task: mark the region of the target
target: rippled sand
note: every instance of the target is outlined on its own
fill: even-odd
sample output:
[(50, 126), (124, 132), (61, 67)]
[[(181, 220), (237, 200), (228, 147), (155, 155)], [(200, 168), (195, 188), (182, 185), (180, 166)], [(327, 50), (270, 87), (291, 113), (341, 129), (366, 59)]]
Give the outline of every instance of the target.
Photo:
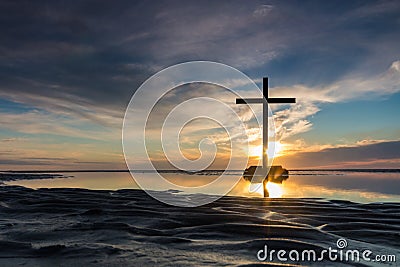
[[(267, 244), (270, 249), (313, 249), (318, 250), (335, 247), (338, 238), (345, 238), (350, 249), (369, 249), (376, 253), (396, 255), (400, 261), (400, 203), (389, 203), (361, 204), (344, 201), (329, 201), (321, 199), (272, 199), (233, 197), (225, 197), (212, 204), (196, 208), (182, 208), (169, 206), (154, 200), (140, 190), (97, 191), (82, 189), (41, 189), (35, 190), (14, 186), (1, 186), (0, 191), (0, 266), (14, 266), (20, 264), (30, 266), (171, 266), (208, 266), (212, 265), (233, 266), (263, 264), (268, 263), (257, 261), (256, 253)], [(327, 260), (323, 263), (313, 263), (317, 266), (326, 265), (345, 265), (345, 262), (332, 262)], [(286, 264), (311, 265), (309, 262), (287, 262)], [(364, 261), (363, 265), (374, 265)], [(276, 260), (274, 264), (284, 264)]]

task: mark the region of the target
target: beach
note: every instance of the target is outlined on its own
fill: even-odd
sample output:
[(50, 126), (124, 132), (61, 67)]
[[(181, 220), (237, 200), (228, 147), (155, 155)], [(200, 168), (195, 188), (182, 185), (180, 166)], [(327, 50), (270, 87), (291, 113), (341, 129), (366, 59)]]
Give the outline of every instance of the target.
[[(338, 240), (347, 242), (343, 249), (371, 250), (371, 257), (378, 255), (391, 255), (400, 256), (400, 202), (359, 203), (343, 200), (330, 200), (322, 198), (271, 198), (226, 196), (213, 203), (201, 207), (189, 208), (170, 206), (153, 199), (143, 191), (136, 189), (102, 190), (93, 190), (80, 188), (51, 188), (34, 189), (12, 185), (0, 187), (0, 266), (30, 266), (213, 266), (257, 266), (261, 264), (273, 265), (328, 266), (381, 266), (382, 263), (361, 259), (357, 262), (337, 259), (332, 261), (325, 253), (318, 262), (319, 253), (325, 249), (331, 248), (338, 249)], [(317, 256), (317, 260), (282, 261), (275, 256), (262, 260), (266, 246), (269, 251), (274, 250), (297, 251), (314, 250)], [(386, 262), (386, 266), (396, 266), (396, 262)]]

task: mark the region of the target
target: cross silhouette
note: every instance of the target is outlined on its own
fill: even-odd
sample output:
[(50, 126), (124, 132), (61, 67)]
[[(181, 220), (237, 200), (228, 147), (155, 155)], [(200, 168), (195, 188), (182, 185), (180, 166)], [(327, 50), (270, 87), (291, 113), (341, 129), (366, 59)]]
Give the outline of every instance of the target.
[(274, 104), (289, 103), (296, 103), (296, 98), (268, 98), (268, 78), (264, 76), (263, 81), (263, 98), (244, 98), (246, 99), (238, 98), (236, 100), (236, 104), (258, 104), (263, 103), (263, 142), (262, 165), (262, 169), (265, 171), (267, 167), (268, 163), (267, 149), (268, 149), (268, 103)]

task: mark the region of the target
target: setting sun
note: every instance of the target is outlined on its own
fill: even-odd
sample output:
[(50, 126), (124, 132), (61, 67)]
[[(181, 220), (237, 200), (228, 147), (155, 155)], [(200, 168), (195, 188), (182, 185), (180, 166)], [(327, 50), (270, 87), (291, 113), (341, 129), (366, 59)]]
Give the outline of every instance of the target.
[[(272, 158), (273, 157), (277, 157), (282, 155), (281, 153), (283, 150), (284, 145), (278, 141), (276, 142), (270, 142), (268, 148), (267, 153), (268, 157)], [(253, 146), (249, 147), (249, 156), (258, 157), (256, 158), (261, 158), (263, 149), (262, 145), (257, 145), (259, 146)]]

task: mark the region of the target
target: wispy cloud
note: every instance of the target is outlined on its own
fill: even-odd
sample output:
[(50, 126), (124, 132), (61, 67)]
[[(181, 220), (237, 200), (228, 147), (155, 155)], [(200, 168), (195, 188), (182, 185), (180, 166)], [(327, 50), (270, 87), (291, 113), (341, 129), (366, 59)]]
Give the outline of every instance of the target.
[(324, 103), (332, 103), (345, 102), (355, 100), (365, 100), (388, 96), (392, 94), (400, 92), (400, 61), (394, 61), (388, 69), (384, 73), (370, 77), (348, 77), (344, 79), (328, 85), (315, 87), (309, 87), (302, 85), (296, 85), (288, 87), (276, 87), (272, 90), (279, 93), (280, 96), (296, 97), (298, 103), (287, 109), (280, 110), (275, 112), (276, 125), (278, 133), (278, 137), (283, 140), (296, 134), (308, 131), (312, 128), (312, 123), (308, 118), (320, 111), (320, 105)]
[(0, 123), (3, 129), (7, 129), (22, 133), (31, 134), (46, 134), (66, 136), (71, 137), (75, 137), (98, 140), (107, 139), (114, 136), (107, 135), (107, 131), (103, 129), (100, 135), (93, 135), (93, 127), (85, 130), (86, 126), (84, 121), (79, 122), (75, 119), (61, 116), (56, 116), (53, 114), (45, 113), (37, 111), (31, 111), (22, 114), (2, 113), (0, 119)]

